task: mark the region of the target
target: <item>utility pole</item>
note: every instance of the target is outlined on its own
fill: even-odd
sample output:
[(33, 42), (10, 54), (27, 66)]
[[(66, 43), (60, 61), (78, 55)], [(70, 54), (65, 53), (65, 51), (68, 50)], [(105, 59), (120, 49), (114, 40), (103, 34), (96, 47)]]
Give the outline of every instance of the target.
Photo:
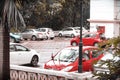
[(79, 7), (80, 5), (79, 9), (80, 7), (80, 36), (79, 49), (79, 56), (78, 69), (78, 73), (82, 73), (82, 48), (83, 44), (82, 39), (82, 33), (83, 21), (83, 0), (80, 0), (78, 4), (80, 4)]

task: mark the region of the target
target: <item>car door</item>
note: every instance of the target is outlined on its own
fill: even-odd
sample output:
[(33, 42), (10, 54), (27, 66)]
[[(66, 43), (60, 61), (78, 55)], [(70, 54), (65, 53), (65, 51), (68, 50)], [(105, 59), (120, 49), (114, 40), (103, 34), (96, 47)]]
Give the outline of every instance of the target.
[(86, 34), (83, 39), (83, 44), (89, 46), (93, 46), (95, 41), (95, 35), (91, 33), (87, 34)]
[(18, 64), (18, 53), (17, 53), (14, 45), (10, 45), (10, 49), (9, 47), (10, 51), (10, 64)]
[(85, 50), (87, 51), (83, 52), (82, 58), (83, 70), (83, 71), (87, 71), (91, 70), (91, 62), (90, 55), (89, 57), (90, 51), (89, 50)]
[(99, 60), (103, 55), (103, 51), (97, 49), (93, 49), (92, 51), (91, 49), (90, 57), (93, 63)]
[(90, 38), (90, 34), (84, 34), (82, 39), (83, 43), (84, 46), (85, 44), (85, 46), (90, 44), (91, 42)]
[(30, 39), (32, 34), (32, 30), (27, 30), (22, 33), (22, 37), (25, 38)]
[(93, 70), (93, 64), (97, 61), (103, 56), (103, 52), (98, 50), (97, 48), (92, 48), (90, 49), (85, 51), (83, 55), (83, 58), (85, 58), (85, 61), (83, 61), (83, 70), (87, 71), (92, 70)]
[(69, 32), (67, 32), (67, 28), (64, 28), (62, 31), (62, 35), (65, 36), (67, 36), (65, 35)]
[(18, 60), (19, 64), (23, 64), (30, 63), (30, 57), (29, 57), (31, 52), (29, 51), (31, 50), (29, 50), (23, 46), (19, 45), (16, 45), (16, 50), (18, 54)]

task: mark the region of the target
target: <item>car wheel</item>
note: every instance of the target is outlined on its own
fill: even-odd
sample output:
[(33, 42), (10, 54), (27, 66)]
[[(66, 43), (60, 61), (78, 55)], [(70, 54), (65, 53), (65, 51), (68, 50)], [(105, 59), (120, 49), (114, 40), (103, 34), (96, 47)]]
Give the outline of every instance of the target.
[(94, 43), (94, 46), (97, 47), (98, 47), (98, 43)]
[(72, 42), (71, 46), (72, 45), (73, 46), (77, 46), (78, 44), (76, 42)]
[(32, 36), (31, 40), (35, 41), (37, 39), (36, 36)]
[(53, 37), (49, 38), (52, 40), (55, 38)]
[(10, 42), (14, 42), (12, 43), (16, 42), (15, 39), (16, 38), (10, 38)]
[(71, 34), (72, 39), (74, 37), (76, 36), (73, 34)]
[(33, 56), (32, 60), (31, 61), (31, 65), (35, 67), (36, 66), (38, 65), (38, 59), (39, 61), (38, 56)]
[(58, 36), (61, 37), (62, 37), (62, 34), (60, 32)]
[(27, 38), (24, 38), (24, 40), (27, 40)]

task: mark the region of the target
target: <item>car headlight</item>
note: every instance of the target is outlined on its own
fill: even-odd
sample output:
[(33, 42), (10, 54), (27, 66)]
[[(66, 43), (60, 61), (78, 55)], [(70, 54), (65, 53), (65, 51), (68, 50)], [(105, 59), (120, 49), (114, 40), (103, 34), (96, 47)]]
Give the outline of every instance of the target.
[(73, 67), (74, 66), (69, 66), (67, 67), (62, 69), (61, 71), (65, 71), (66, 72), (72, 69)]

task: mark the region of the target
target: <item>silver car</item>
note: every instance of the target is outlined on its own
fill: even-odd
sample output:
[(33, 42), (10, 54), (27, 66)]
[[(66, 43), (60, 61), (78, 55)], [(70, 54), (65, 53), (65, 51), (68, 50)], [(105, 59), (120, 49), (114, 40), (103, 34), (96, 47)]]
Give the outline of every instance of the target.
[(59, 31), (58, 36), (60, 37), (64, 37), (62, 36), (69, 37), (67, 36), (71, 37), (74, 37), (79, 35), (80, 33), (79, 34), (80, 30), (77, 28), (72, 27), (69, 27), (65, 28), (63, 30)]
[(37, 29), (28, 29), (24, 31), (21, 33), (21, 34), (23, 38), (23, 39), (27, 40), (25, 39), (30, 39), (34, 41), (35, 40), (41, 39), (42, 40), (47, 38), (45, 33), (41, 32)]
[(39, 28), (37, 29), (41, 31), (39, 32), (44, 32), (45, 33), (47, 38), (45, 39), (49, 39), (53, 40), (55, 36), (54, 31), (50, 28)]

